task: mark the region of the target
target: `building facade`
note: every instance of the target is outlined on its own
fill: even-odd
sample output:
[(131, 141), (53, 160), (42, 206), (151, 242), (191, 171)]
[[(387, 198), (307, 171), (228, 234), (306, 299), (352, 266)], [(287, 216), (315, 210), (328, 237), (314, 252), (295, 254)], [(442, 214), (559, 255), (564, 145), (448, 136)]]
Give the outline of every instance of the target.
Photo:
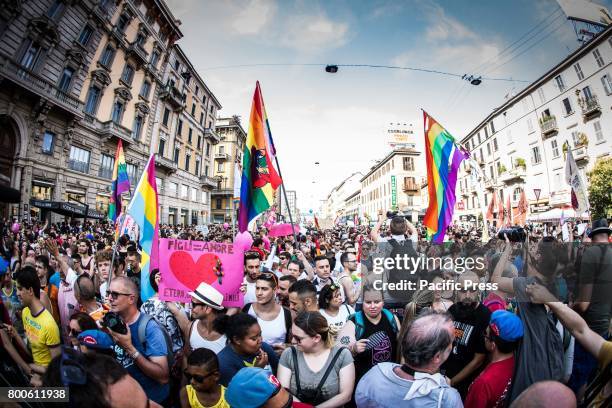
[(199, 75), (180, 46), (174, 44), (170, 50), (156, 106), (153, 129), (154, 141), (151, 145), (150, 153), (156, 153), (157, 180), (161, 218), (161, 223), (189, 225), (210, 223), (211, 218), (211, 194), (216, 185), (213, 175), (213, 163), (212, 152), (221, 139), (215, 130), (217, 113), (221, 108), (220, 103)]
[[(612, 59), (612, 25), (600, 33), (593, 39), (571, 54), (531, 84), (496, 109), (462, 139), (463, 146), (469, 151), (484, 175), (484, 202), (479, 202), (470, 167), (464, 161), (458, 177), (455, 220), (475, 222), (482, 213), (482, 206), (486, 209), (495, 193), (506, 204), (509, 195), (513, 213), (518, 214), (518, 202), (524, 190), (532, 213), (542, 213), (554, 208), (571, 207), (570, 189), (565, 180), (566, 151), (571, 150), (585, 182), (597, 159), (609, 156), (612, 151), (612, 73), (610, 66)], [(493, 214), (497, 218), (497, 208)]]
[(239, 185), (242, 175), (242, 164), (243, 152), (247, 135), (241, 124), (238, 116), (224, 118), (218, 118), (216, 127), (220, 140), (219, 144), (215, 146), (213, 163), (211, 171), (215, 181), (216, 187), (212, 193), (212, 221), (216, 223), (231, 222), (233, 217), (235, 218), (237, 207), (235, 203), (234, 197), (239, 197), (235, 190), (239, 190)]
[(110, 183), (118, 139), (123, 142), (130, 181), (134, 187), (145, 165), (150, 148), (153, 106), (161, 85), (165, 58), (172, 44), (182, 36), (176, 20), (163, 2), (158, 0), (94, 1), (69, 2), (58, 0), (37, 0), (28, 2), (4, 1), (0, 16), (0, 120), (3, 124), (0, 137), (0, 170), (4, 180), (8, 179), (11, 186), (21, 192), (21, 203), (0, 208), (4, 215), (19, 216), (39, 216), (49, 208), (62, 215), (104, 218), (109, 203)]
[(413, 146), (392, 151), (369, 170), (367, 174), (361, 178), (361, 210), (360, 217), (364, 216), (376, 221), (378, 211), (398, 210), (409, 216), (413, 222), (417, 222), (422, 211), (421, 186), (423, 176), (419, 167), (420, 153)]
[(360, 181), (363, 176), (362, 172), (355, 172), (342, 181), (342, 182), (332, 189), (322, 207), (322, 222), (326, 224), (335, 222), (337, 220), (343, 219), (346, 214), (345, 200), (361, 187)]

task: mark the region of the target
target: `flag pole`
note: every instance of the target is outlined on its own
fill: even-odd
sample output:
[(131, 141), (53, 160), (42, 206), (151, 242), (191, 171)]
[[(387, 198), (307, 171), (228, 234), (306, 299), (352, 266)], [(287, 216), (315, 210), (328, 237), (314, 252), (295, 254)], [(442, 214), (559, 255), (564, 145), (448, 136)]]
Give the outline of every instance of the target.
[(278, 160), (278, 156), (275, 155), (275, 160), (279, 175), (279, 176), (283, 182), (282, 183), (280, 187), (282, 190), (285, 201), (285, 205), (287, 206), (287, 211), (288, 213), (294, 239), (294, 245), (298, 244), (291, 212), (291, 208), (290, 208), (286, 193), (286, 188), (284, 188), (284, 181), (281, 170), (280, 165)]

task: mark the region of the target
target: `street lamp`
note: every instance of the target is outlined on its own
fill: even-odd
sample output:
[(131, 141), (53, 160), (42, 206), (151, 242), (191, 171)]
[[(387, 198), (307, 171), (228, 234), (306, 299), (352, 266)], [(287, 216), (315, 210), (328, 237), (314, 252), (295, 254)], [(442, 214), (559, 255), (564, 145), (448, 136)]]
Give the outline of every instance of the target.
[(328, 65), (325, 67), (325, 71), (328, 73), (337, 73), (338, 71), (338, 66), (336, 65)]

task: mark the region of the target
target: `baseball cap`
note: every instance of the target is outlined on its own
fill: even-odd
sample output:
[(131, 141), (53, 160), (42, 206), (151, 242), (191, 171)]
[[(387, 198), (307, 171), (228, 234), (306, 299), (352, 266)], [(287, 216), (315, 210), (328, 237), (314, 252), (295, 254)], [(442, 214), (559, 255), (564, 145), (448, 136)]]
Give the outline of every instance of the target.
[(100, 330), (85, 330), (79, 334), (77, 338), (80, 344), (84, 345), (89, 348), (103, 350), (109, 350), (113, 348), (114, 343), (111, 337), (106, 333)]
[(228, 385), (225, 395), (226, 400), (232, 408), (249, 408), (262, 406), (271, 398), (279, 392), (281, 388), (280, 382), (270, 371), (255, 367), (245, 367), (240, 370), (232, 379)]
[(497, 310), (491, 314), (489, 328), (496, 336), (505, 341), (511, 342), (516, 341), (523, 337), (524, 331), (523, 324), (520, 318), (513, 313), (503, 310)]

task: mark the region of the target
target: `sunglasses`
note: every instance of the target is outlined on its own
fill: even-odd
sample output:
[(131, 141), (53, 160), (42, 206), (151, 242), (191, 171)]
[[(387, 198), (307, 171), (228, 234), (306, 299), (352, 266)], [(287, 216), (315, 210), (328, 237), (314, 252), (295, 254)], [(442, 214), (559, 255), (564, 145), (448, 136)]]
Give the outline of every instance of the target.
[(119, 296), (130, 296), (133, 294), (127, 293), (118, 292), (114, 291), (110, 291), (112, 292), (108, 292), (108, 296), (113, 297), (111, 298), (115, 300), (119, 298)]
[(69, 334), (71, 336), (76, 338), (78, 335), (82, 333), (82, 331), (78, 331), (73, 329), (70, 329)]
[(192, 378), (195, 382), (200, 383), (204, 382), (207, 378), (217, 373), (214, 371), (203, 376), (188, 373), (186, 369), (184, 372), (185, 377), (186, 377), (188, 382), (191, 382)]
[(192, 308), (193, 309), (200, 306), (207, 306), (207, 304), (198, 302), (191, 302)]

